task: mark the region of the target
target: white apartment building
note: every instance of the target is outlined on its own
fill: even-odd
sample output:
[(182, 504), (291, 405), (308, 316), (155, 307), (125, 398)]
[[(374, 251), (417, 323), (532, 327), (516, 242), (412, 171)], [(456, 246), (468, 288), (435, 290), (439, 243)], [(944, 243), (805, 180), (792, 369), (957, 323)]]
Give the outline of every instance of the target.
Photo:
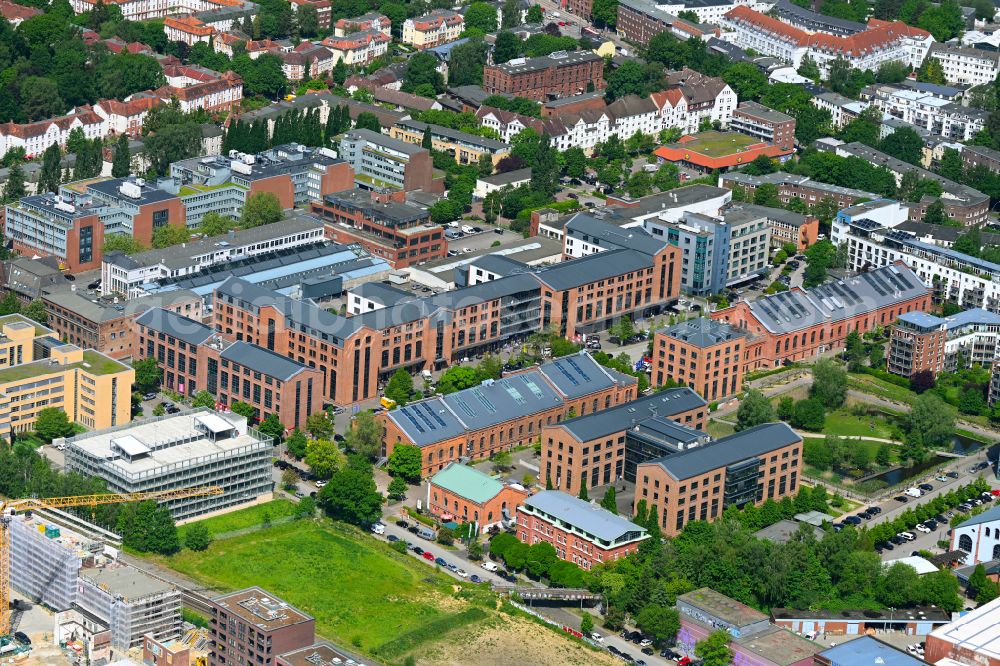
[(841, 36), (818, 32), (810, 32), (744, 6), (739, 6), (726, 13), (720, 23), (725, 31), (721, 38), (743, 48), (784, 60), (798, 68), (807, 55), (815, 61), (824, 77), (828, 76), (830, 63), (839, 58), (846, 60), (853, 68), (874, 71), (887, 62), (902, 62), (918, 68), (934, 40), (928, 32), (901, 23), (870, 20), (867, 31)]
[(706, 119), (711, 123), (719, 122), (723, 128), (727, 127), (738, 104), (737, 94), (720, 78), (706, 76), (698, 72), (686, 68), (678, 72), (668, 72), (667, 77), (669, 89), (651, 94), (650, 98), (657, 107), (660, 129), (677, 128), (688, 135), (697, 132), (702, 121)]
[(29, 158), (40, 155), (52, 144), (64, 147), (71, 131), (76, 128), (81, 128), (88, 139), (103, 138), (108, 134), (107, 121), (89, 107), (81, 107), (78, 111), (60, 117), (22, 124), (10, 122), (0, 124), (0, 156), (15, 147), (23, 148)]
[(694, 12), (698, 17), (698, 23), (718, 25), (727, 12), (737, 6), (745, 6), (759, 12), (766, 12), (774, 5), (773, 1), (769, 2), (762, 2), (758, 0), (691, 0), (676, 2), (678, 1), (669, 1), (656, 4), (657, 9), (666, 12), (675, 16), (684, 11)]
[(946, 100), (926, 92), (889, 85), (877, 85), (871, 87), (862, 93), (869, 103), (889, 115), (911, 125), (924, 129), (936, 136), (957, 141), (967, 141), (971, 139), (983, 129), (989, 114), (984, 111)]
[(933, 57), (941, 62), (945, 78), (951, 84), (975, 86), (994, 82), (1000, 72), (1000, 52), (971, 48), (955, 47), (936, 43), (930, 50), (929, 57)]
[(391, 20), (386, 16), (378, 12), (370, 12), (361, 16), (352, 18), (342, 18), (337, 20), (334, 27), (334, 37), (344, 37), (353, 33), (374, 30), (381, 32), (387, 37), (391, 37)]
[(898, 213), (881, 215), (876, 222), (862, 214), (849, 217), (838, 214), (832, 225), (831, 240), (836, 244), (847, 243), (848, 270), (860, 271), (883, 267), (901, 261), (911, 268), (927, 287), (931, 288), (936, 302), (950, 301), (965, 309), (982, 308), (991, 312), (1000, 312), (1000, 265), (957, 252), (951, 249), (918, 240), (914, 234), (894, 228), (904, 216)]
[(384, 32), (375, 29), (352, 33), (347, 35), (327, 38), (322, 42), (332, 53), (334, 65), (342, 60), (348, 65), (362, 65), (367, 64), (387, 53), (392, 38)]
[(430, 48), (455, 41), (459, 38), (464, 29), (464, 17), (455, 11), (439, 9), (419, 17), (409, 18), (404, 22), (402, 32), (402, 42), (413, 46), (421, 50)]
[(211, 39), (215, 32), (214, 28), (206, 25), (199, 19), (193, 16), (185, 16), (179, 17), (167, 16), (164, 20), (163, 26), (168, 41), (175, 42), (180, 41), (192, 46), (197, 43), (202, 42), (208, 43)]
[[(241, 2), (232, 0), (122, 0), (114, 3), (121, 10), (123, 18), (130, 21), (140, 21), (164, 17), (173, 14), (188, 14), (230, 8), (234, 5), (241, 5)], [(97, 0), (71, 0), (70, 4), (76, 14), (81, 14), (92, 10)]]

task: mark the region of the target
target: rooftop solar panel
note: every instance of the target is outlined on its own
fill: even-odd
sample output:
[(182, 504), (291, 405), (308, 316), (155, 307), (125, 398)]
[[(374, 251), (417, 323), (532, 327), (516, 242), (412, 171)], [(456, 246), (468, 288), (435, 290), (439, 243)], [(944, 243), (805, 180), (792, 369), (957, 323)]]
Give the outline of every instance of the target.
[(577, 362), (576, 359), (568, 358), (566, 360), (586, 382), (590, 382), (590, 377), (584, 371)]
[(561, 363), (557, 363), (556, 366), (559, 371), (565, 376), (568, 381), (575, 386), (579, 386), (579, 381), (574, 377), (565, 369)]
[(539, 386), (533, 381), (529, 379), (524, 379), (525, 384), (526, 384), (533, 394), (539, 400), (543, 398), (543, 393)]
[(520, 393), (516, 388), (510, 385), (505, 385), (504, 387), (508, 394), (519, 404), (526, 404), (526, 401)]

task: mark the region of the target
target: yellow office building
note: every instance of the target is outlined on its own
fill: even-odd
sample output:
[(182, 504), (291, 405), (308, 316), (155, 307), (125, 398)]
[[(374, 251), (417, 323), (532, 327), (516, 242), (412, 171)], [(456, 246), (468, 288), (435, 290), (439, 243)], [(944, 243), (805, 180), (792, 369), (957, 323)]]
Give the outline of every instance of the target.
[(20, 315), (0, 316), (0, 436), (9, 439), (10, 434), (33, 430), (38, 414), (42, 409), (53, 407), (64, 410), (70, 420), (91, 429), (100, 429), (128, 423), (131, 419), (131, 395), (134, 378), (134, 369), (94, 350), (83, 350), (74, 345), (61, 343), (53, 331)]

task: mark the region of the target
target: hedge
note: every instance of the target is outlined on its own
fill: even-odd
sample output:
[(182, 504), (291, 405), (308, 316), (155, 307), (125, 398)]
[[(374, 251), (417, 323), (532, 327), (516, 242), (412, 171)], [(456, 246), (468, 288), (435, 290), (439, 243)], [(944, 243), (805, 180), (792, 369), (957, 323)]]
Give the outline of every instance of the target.
[(859, 373), (869, 375), (886, 382), (903, 388), (910, 389), (911, 385), (909, 379), (901, 376), (889, 373), (886, 371), (869, 367), (861, 367)]

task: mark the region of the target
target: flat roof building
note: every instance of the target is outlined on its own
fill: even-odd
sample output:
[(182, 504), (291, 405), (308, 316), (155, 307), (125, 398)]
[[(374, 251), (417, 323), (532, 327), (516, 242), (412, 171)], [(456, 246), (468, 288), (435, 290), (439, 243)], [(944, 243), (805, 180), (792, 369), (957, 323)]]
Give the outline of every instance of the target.
[(862, 636), (821, 651), (815, 657), (816, 666), (854, 666), (858, 664), (880, 664), (886, 666), (925, 666), (928, 662), (870, 636)]
[(770, 620), (767, 615), (716, 591), (710, 588), (705, 587), (679, 595), (676, 601), (676, 606), (683, 622), (692, 619), (703, 625), (724, 630), (735, 638), (739, 638), (759, 633), (770, 627)]
[(111, 630), (111, 645), (116, 651), (123, 652), (142, 646), (147, 633), (160, 640), (179, 637), (182, 628), (180, 591), (172, 585), (128, 565), (115, 563), (81, 570), (79, 576), (79, 586), (76, 603), (81, 609), (94, 615), (105, 623)]
[(1000, 626), (997, 622), (997, 615), (1000, 611), (1000, 599), (992, 601), (962, 615), (950, 623), (934, 630), (926, 639), (925, 658), (930, 663), (941, 663), (941, 660), (952, 659), (961, 664), (975, 664), (983, 666), (1000, 666)]
[(224, 488), (221, 495), (177, 499), (164, 502), (176, 520), (185, 520), (227, 510), (243, 504), (270, 500), (273, 489), (271, 440), (248, 426), (245, 418), (234, 413), (218, 413), (205, 407), (179, 414), (149, 419), (134, 424), (85, 433), (64, 439), (66, 469), (106, 480), (111, 492), (147, 492), (216, 485)]
[(253, 663), (262, 666), (270, 666), (281, 662), (278, 656), (313, 645), (315, 638), (315, 619), (262, 589), (255, 586), (211, 599), (210, 631), (214, 642), (214, 649), (209, 655), (209, 666), (229, 666), (240, 663)]

